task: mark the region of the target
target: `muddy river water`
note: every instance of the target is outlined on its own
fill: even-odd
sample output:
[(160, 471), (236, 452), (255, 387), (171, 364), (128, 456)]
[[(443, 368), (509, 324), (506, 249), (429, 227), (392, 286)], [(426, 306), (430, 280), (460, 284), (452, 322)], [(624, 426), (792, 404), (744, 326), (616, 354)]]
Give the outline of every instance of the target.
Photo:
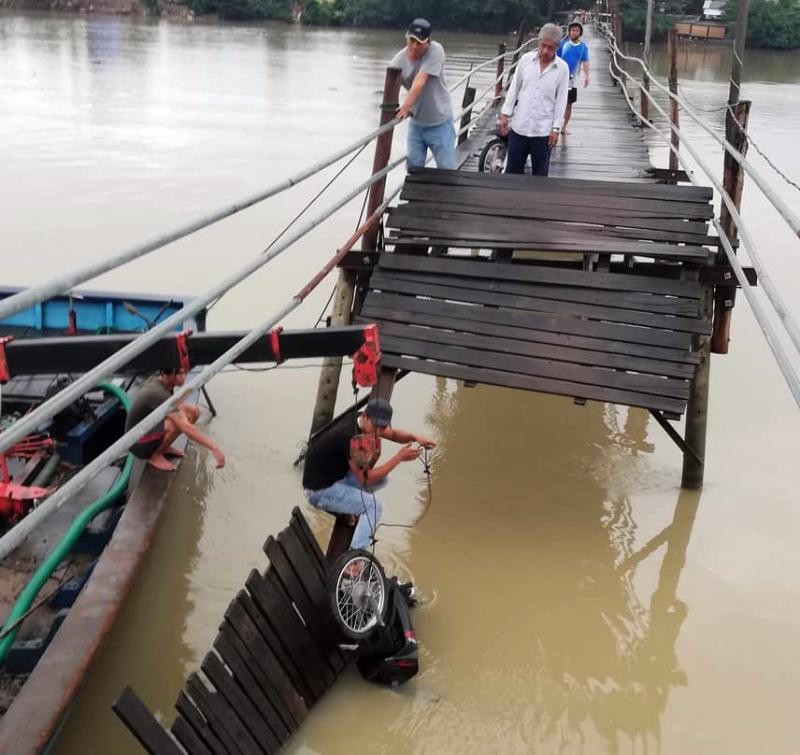
[[(349, 673), (322, 702), (286, 750), (291, 753), (663, 753), (667, 755), (789, 755), (798, 751), (797, 691), (800, 687), (800, 470), (800, 416), (745, 303), (735, 312), (731, 355), (713, 360), (706, 485), (701, 494), (680, 492), (680, 453), (644, 411), (490, 388), (412, 375), (397, 386), (395, 423), (436, 437), (430, 509), (416, 529), (382, 529), (377, 553), (390, 568), (417, 581), (423, 600), (414, 617), (421, 642), (422, 674), (400, 692), (373, 688)], [(0, 14), (0, 282), (23, 285), (107, 253), (290, 174), (374, 127), (385, 62), (403, 40), (391, 32), (318, 30), (31, 14)], [(79, 697), (56, 748), (58, 755), (131, 755), (141, 751), (109, 710), (110, 703), (127, 683), (166, 717), (183, 681), (209, 647), (225, 607), (252, 567), (264, 565), (261, 544), (302, 500), (295, 459), (309, 424), (318, 371), (313, 361), (266, 374), (225, 373), (210, 386), (221, 415), (208, 426), (228, 457), (228, 467), (217, 473), (207, 455), (194, 449), (183, 465), (141, 576)], [(198, 293), (260, 250), (324, 183), (325, 176), (92, 283), (98, 288), (159, 293)], [(359, 211), (354, 204), (222, 300), (208, 318), (213, 329), (248, 328), (279, 308), (351, 232)], [(754, 101), (750, 133), (790, 176), (799, 177), (800, 54), (747, 51), (744, 93)], [(786, 300), (800, 313), (800, 248), (751, 183), (745, 192), (744, 215)], [(697, 44), (681, 47), (680, 73), (684, 94), (721, 128), (730, 50)], [(412, 523), (426, 505), (427, 487), (420, 467), (405, 465), (384, 495), (387, 522)], [(442, 35), (449, 50), (489, 58), (499, 40), (492, 37)], [(287, 324), (306, 327), (315, 321), (331, 289), (328, 283)], [(686, 129), (721, 174), (720, 148), (689, 123)], [(370, 169), (366, 152), (343, 181), (353, 187)], [(796, 207), (800, 193), (775, 177), (775, 186)], [(328, 521), (311, 511), (312, 526), (325, 538)], [(653, 144), (654, 160), (664, 166), (666, 150)], [(580, 103), (572, 127), (580, 129)], [(655, 62), (664, 73), (663, 50)]]

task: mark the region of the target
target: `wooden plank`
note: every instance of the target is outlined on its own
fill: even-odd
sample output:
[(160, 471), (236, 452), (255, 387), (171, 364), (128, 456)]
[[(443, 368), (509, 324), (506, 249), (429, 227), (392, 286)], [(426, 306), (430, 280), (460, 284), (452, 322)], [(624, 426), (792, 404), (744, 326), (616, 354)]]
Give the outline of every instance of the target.
[(474, 204), (495, 207), (519, 207), (529, 203), (560, 207), (572, 207), (579, 214), (588, 209), (604, 209), (625, 216), (635, 213), (655, 217), (666, 217), (696, 220), (707, 220), (713, 218), (713, 208), (709, 202), (676, 201), (667, 199), (637, 198), (622, 196), (615, 193), (616, 184), (609, 184), (597, 193), (588, 193), (577, 186), (560, 190), (548, 182), (528, 188), (494, 186), (490, 189), (484, 186), (443, 186), (421, 183), (408, 182), (401, 194), (402, 201), (413, 198), (418, 201), (435, 203), (439, 201), (452, 202), (463, 205)]
[(235, 755), (236, 750), (229, 750), (211, 729), (208, 723), (185, 692), (181, 690), (175, 704), (179, 717), (183, 717), (191, 728), (202, 740), (213, 755)]
[(240, 644), (236, 642), (238, 636), (226, 622), (225, 622), (214, 642), (214, 648), (231, 671), (238, 684), (248, 697), (260, 714), (274, 735), (277, 741), (284, 742), (288, 739), (292, 731), (286, 723), (265, 691), (253, 673), (258, 667), (248, 658), (249, 654), (243, 655), (239, 652)]
[(370, 284), (371, 290), (429, 298), (439, 300), (455, 301), (503, 308), (588, 318), (592, 320), (633, 325), (670, 331), (701, 334), (710, 334), (710, 324), (696, 318), (690, 318), (608, 307), (549, 298), (547, 299), (532, 296), (507, 293), (489, 284), (483, 289), (423, 283), (415, 280), (408, 280), (391, 275), (377, 273), (373, 275)]
[(662, 397), (688, 400), (689, 385), (687, 381), (657, 376), (640, 374), (517, 355), (483, 351), (476, 348), (466, 348), (393, 337), (383, 347), (383, 353), (422, 358), (472, 367), (483, 368), (579, 384), (610, 388)]
[(419, 327), (379, 320), (382, 347), (388, 353), (399, 353), (392, 342), (395, 337), (478, 349), (585, 365), (625, 370), (684, 379), (692, 379), (695, 371), (694, 365), (656, 360), (644, 359), (592, 350), (579, 349), (500, 337), (495, 333), (480, 335), (443, 330), (436, 327)]
[(327, 577), (320, 574), (316, 564), (312, 563), (307, 553), (303, 534), (294, 526), (290, 526), (294, 537), (280, 538), (278, 542), (286, 558), (296, 574), (321, 618), (323, 624), (329, 624), (330, 616), (329, 594), (327, 584)]
[[(429, 206), (448, 212), (468, 212), (472, 216), (503, 217), (535, 221), (543, 234), (551, 234), (563, 232), (578, 233), (603, 238), (616, 238), (670, 242), (681, 242), (698, 245), (710, 244), (716, 238), (709, 236), (707, 223), (689, 221), (623, 217), (610, 215), (600, 211), (592, 213), (593, 221), (572, 209), (565, 211), (563, 219), (557, 220), (549, 216), (546, 210), (536, 205), (517, 208), (495, 208), (476, 204), (467, 208), (455, 202), (440, 201)], [(415, 213), (421, 209), (419, 203), (400, 205), (390, 213), (395, 217)], [(668, 224), (675, 228), (667, 229), (649, 227), (656, 224), (661, 225)]]
[(381, 305), (373, 302), (368, 298), (361, 316), (362, 321), (375, 322), (387, 321), (411, 325), (436, 328), (543, 344), (547, 344), (645, 359), (653, 359), (682, 364), (696, 365), (699, 361), (699, 355), (686, 349), (677, 349), (636, 344), (599, 338), (580, 336), (535, 329), (516, 324), (507, 324), (492, 314), (483, 318), (468, 310), (462, 311), (460, 305), (454, 305), (451, 310), (445, 309), (437, 315), (428, 311), (413, 312), (408, 309)]
[(482, 307), (380, 293), (371, 291), (365, 301), (365, 312), (372, 305), (384, 307), (406, 309), (410, 312), (425, 314), (459, 316), (469, 319), (478, 319), (499, 324), (567, 334), (679, 349), (689, 350), (691, 345), (691, 334), (616, 324), (608, 324), (595, 321), (516, 309), (502, 309), (490, 307)]
[(226, 614), (226, 620), (243, 645), (237, 645), (243, 655), (246, 648), (248, 660), (255, 661), (258, 672), (257, 676), (265, 692), (289, 728), (293, 730), (306, 718), (308, 707), (304, 699), (305, 687), (299, 672), (291, 661), (272, 630), (263, 619), (247, 593), (241, 591), (235, 602), (231, 604)]
[[(441, 219), (422, 216), (406, 217), (391, 215), (388, 226), (398, 229), (400, 237), (411, 239), (436, 239), (432, 244), (447, 246), (472, 247), (476, 246), (493, 247), (499, 244), (506, 244), (521, 249), (561, 249), (565, 251), (588, 252), (605, 252), (622, 255), (695, 261), (699, 264), (707, 264), (711, 258), (711, 251), (701, 246), (632, 241), (627, 239), (613, 239), (587, 234), (543, 233), (538, 229), (535, 221), (509, 220), (464, 214), (441, 212)], [(394, 236), (391, 243), (396, 243)]]
[(499, 371), (397, 356), (389, 354), (384, 356), (382, 362), (385, 367), (488, 384), (505, 387), (535, 391), (563, 396), (595, 400), (623, 405), (657, 409), (679, 415), (685, 411), (686, 403), (679, 400), (634, 393), (583, 384), (577, 384)]
[(696, 299), (700, 297), (699, 283), (685, 280), (673, 280), (647, 276), (618, 273), (587, 272), (579, 270), (542, 266), (515, 264), (500, 264), (467, 258), (441, 257), (415, 257), (407, 255), (385, 253), (380, 256), (380, 268), (386, 270), (403, 270), (511, 281), (523, 281), (533, 283), (604, 289), (617, 291), (661, 294)]
[(316, 564), (318, 572), (324, 584), (327, 581), (328, 569), (324, 553), (302, 512), (299, 507), (294, 507), (292, 511), (290, 525), (300, 536), (300, 540), (306, 548), (308, 553), (312, 556), (312, 563)]
[(211, 652), (206, 655), (201, 665), (202, 670), (227, 703), (239, 722), (265, 755), (271, 755), (281, 747), (277, 738), (268, 725), (266, 721), (231, 675), (215, 652)]
[(296, 666), (314, 701), (320, 698), (332, 680), (332, 673), (321, 656), (311, 636), (292, 606), (288, 601), (283, 600), (279, 592), (267, 583), (262, 575), (254, 570), (246, 582), (248, 590), (262, 615), (272, 627), (286, 651)]
[(395, 271), (378, 270), (370, 280), (370, 288), (378, 288), (376, 281), (381, 280), (383, 275), (389, 275), (396, 279), (463, 288), (523, 295), (562, 301), (566, 301), (645, 312), (690, 317), (699, 317), (699, 304), (697, 300), (658, 295), (583, 288), (564, 286), (552, 286), (513, 281), (500, 281), (476, 277), (468, 277), (414, 272), (401, 270)]
[(241, 724), (234, 713), (217, 692), (211, 692), (196, 673), (192, 673), (187, 680), (185, 691), (207, 722), (214, 733), (230, 752), (234, 755), (256, 755), (260, 750)]
[(289, 540), (297, 542), (297, 533), (288, 528), (280, 533), (278, 542), (271, 535), (264, 544), (264, 550), (284, 590), (285, 596), (292, 600), (312, 636), (319, 647), (322, 654), (334, 674), (338, 675), (344, 666), (344, 659), (335, 643), (331, 639), (330, 625), (318, 606), (313, 602), (308, 591), (299, 579), (279, 542), (282, 544)]
[[(627, 182), (611, 182), (576, 179), (555, 179), (524, 175), (473, 173), (461, 171), (445, 171), (429, 168), (410, 167), (407, 182), (433, 183), (451, 186), (513, 186), (519, 188), (526, 188), (530, 186), (551, 186), (566, 189), (581, 188), (587, 190), (603, 190), (606, 186), (618, 196), (626, 196), (667, 200), (677, 197), (681, 201), (711, 202), (714, 192), (710, 187), (672, 186), (657, 184), (631, 184)], [(602, 122), (609, 125), (605, 115)], [(628, 133), (629, 127), (625, 126), (622, 130)]]
[(215, 753), (206, 746), (204, 742), (184, 718), (178, 715), (171, 726), (171, 731), (173, 735), (183, 747), (191, 755), (215, 755)]
[(126, 687), (118, 699), (113, 703), (112, 708), (128, 729), (150, 755), (184, 755), (183, 751), (162, 727), (147, 707), (130, 687)]

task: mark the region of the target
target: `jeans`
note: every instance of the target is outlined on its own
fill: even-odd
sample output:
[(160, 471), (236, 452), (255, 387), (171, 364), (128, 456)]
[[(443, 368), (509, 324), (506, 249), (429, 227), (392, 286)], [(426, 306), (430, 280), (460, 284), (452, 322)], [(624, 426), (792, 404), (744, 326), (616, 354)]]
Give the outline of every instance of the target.
[(330, 487), (318, 490), (305, 490), (307, 499), (313, 507), (335, 514), (346, 514), (360, 516), (351, 543), (351, 549), (365, 549), (369, 547), (371, 539), (378, 525), (383, 509), (381, 502), (374, 496), (374, 491), (383, 488), (389, 480), (385, 479), (368, 489), (364, 489), (352, 473), (348, 473), (346, 477), (336, 482)]
[(452, 119), (436, 126), (420, 126), (412, 119), (409, 124), (407, 144), (407, 162), (410, 167), (424, 167), (427, 160), (428, 148), (433, 154), (438, 169), (456, 170), (455, 131)]
[(529, 154), (531, 156), (533, 175), (547, 176), (549, 171), (550, 152), (549, 137), (530, 137), (522, 136), (510, 129), (508, 137), (508, 158), (505, 172), (511, 174), (522, 174)]

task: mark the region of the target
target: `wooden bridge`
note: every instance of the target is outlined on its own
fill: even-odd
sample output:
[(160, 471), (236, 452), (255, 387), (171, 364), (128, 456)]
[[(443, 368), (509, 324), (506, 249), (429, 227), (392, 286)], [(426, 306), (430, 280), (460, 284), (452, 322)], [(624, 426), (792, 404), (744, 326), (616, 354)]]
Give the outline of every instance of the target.
[[(684, 484), (702, 481), (713, 292), (715, 285), (730, 285), (731, 271), (716, 264), (717, 239), (708, 232), (713, 213), (711, 189), (675, 185), (678, 173), (653, 169), (644, 142), (622, 97), (603, 72), (609, 61), (604, 41), (588, 33), (594, 78), (589, 89), (580, 91), (570, 130), (553, 152), (550, 178), (475, 173), (475, 154), (493, 134), (498, 106), (487, 108), (459, 149), (461, 171), (411, 170), (397, 205), (386, 213), (381, 244), (365, 235), (362, 251), (349, 253), (342, 267), (332, 323), (375, 322), (380, 325), (383, 373), (380, 388), (390, 390), (397, 372), (411, 371), (463, 380), (648, 409), (684, 452)], [(168, 733), (130, 689), (125, 691), (114, 708), (148, 752), (158, 755), (245, 755), (277, 752), (339, 675), (348, 659), (333, 642), (328, 617), (325, 560), (301, 513), (295, 509), (290, 527), (264, 546), (271, 565), (263, 572), (254, 571), (227, 611), (213, 648), (201, 665), (204, 678), (192, 673), (176, 702), (177, 715)], [(332, 396), (325, 412), (332, 416), (338, 373), (322, 373), (320, 397)], [(381, 136), (376, 153), (376, 172), (388, 164), (392, 136)], [(687, 413), (687, 440), (667, 421)], [(388, 76), (384, 115), (392, 113), (398, 90), (389, 91)], [(373, 211), (383, 203), (382, 184), (369, 199)]]

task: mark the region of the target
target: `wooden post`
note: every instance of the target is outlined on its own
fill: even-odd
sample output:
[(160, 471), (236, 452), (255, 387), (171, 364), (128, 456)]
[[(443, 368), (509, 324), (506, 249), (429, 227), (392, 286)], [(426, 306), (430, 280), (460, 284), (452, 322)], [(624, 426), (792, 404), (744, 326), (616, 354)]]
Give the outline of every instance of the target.
[[(668, 48), (670, 65), (669, 72), (669, 89), (671, 93), (677, 95), (678, 88), (677, 57), (678, 42), (676, 29), (674, 27), (669, 31), (668, 38)], [(671, 121), (676, 128), (679, 128), (679, 107), (676, 99), (671, 99)], [(678, 156), (673, 150), (669, 150), (669, 169), (676, 172), (679, 168)], [(680, 147), (680, 137), (674, 130), (671, 135), (671, 142), (677, 151)]]
[(498, 56), (501, 56), (497, 62), (496, 77), (495, 98), (493, 104), (496, 108), (502, 102), (504, 89), (503, 80), (505, 63), (506, 43), (500, 43), (498, 47)]
[[(740, 88), (749, 14), (749, 0), (740, 0), (737, 11), (737, 18), (731, 71), (728, 107), (726, 114), (726, 140), (736, 147), (744, 156), (747, 151), (747, 142), (746, 131), (748, 123), (751, 103), (747, 101), (740, 101)], [(736, 291), (735, 287), (727, 287), (719, 286), (715, 294), (715, 313), (711, 347), (713, 353), (728, 354), (729, 348), (731, 323)], [(723, 185), (738, 211), (740, 207), (745, 172), (735, 159), (726, 151), (724, 155), (724, 168)], [(727, 209), (723, 203), (720, 214), (720, 222), (729, 238), (733, 240), (739, 235)], [(726, 264), (726, 256), (721, 249), (717, 256), (717, 263)]]
[(524, 42), (529, 30), (527, 20), (523, 19), (520, 23), (517, 34), (515, 50), (510, 68), (508, 77), (509, 83), (513, 77), (521, 54), (519, 49)]
[[(647, 0), (645, 37), (644, 42), (644, 61), (648, 67), (650, 63), (653, 11), (654, 0)], [(643, 88), (641, 94), (641, 113), (645, 120), (649, 121), (649, 101), (650, 81), (648, 72), (644, 70), (643, 77)]]
[[(725, 354), (729, 353), (730, 332), (733, 308), (735, 303), (736, 288), (731, 286), (718, 286), (715, 295), (715, 313), (712, 340), (712, 353)], [(748, 143), (746, 133), (751, 105), (751, 101), (740, 101), (726, 113), (726, 139), (740, 152), (746, 156)], [(723, 185), (725, 190), (730, 196), (737, 210), (740, 209), (745, 174), (741, 165), (726, 151), (724, 157), (724, 168)], [(727, 208), (723, 202), (720, 214), (720, 223), (728, 236), (732, 241), (738, 237), (738, 230)], [(721, 249), (717, 256), (717, 263), (727, 265), (727, 257)]]
[[(468, 131), (467, 127), (470, 123), (474, 113), (470, 110), (465, 112), (462, 116), (460, 124), (460, 132), (458, 138), (458, 145), (462, 144), (468, 137)], [(462, 102), (462, 109), (465, 109), (474, 103), (476, 95), (476, 90), (474, 87), (466, 86)]]
[[(342, 366), (342, 358), (325, 358), (321, 371), (311, 430), (312, 435), (333, 420)], [(339, 275), (331, 318), (331, 326), (348, 326), (351, 322), (356, 283), (356, 272), (341, 269)], [(389, 68), (386, 73), (383, 102), (381, 106), (380, 125), (384, 125), (394, 119), (399, 104), (400, 82), (400, 70)], [(376, 144), (373, 166), (373, 175), (388, 165), (391, 153), (394, 130), (390, 130), (379, 137)], [(367, 217), (371, 216), (383, 203), (385, 194), (385, 178), (373, 184), (370, 189), (367, 212)], [(373, 251), (377, 249), (378, 228), (377, 224), (364, 235), (361, 246), (362, 251)]]
[[(690, 384), (690, 392), (686, 415), (685, 432), (685, 441), (700, 459), (706, 460), (706, 441), (710, 380), (710, 336), (695, 336), (695, 350), (701, 355), (694, 379)], [(703, 486), (705, 465), (696, 461), (690, 454), (684, 454), (683, 464), (682, 487), (689, 489), (697, 489)], [(713, 286), (704, 283), (701, 288), (701, 317), (710, 323), (713, 304)]]

